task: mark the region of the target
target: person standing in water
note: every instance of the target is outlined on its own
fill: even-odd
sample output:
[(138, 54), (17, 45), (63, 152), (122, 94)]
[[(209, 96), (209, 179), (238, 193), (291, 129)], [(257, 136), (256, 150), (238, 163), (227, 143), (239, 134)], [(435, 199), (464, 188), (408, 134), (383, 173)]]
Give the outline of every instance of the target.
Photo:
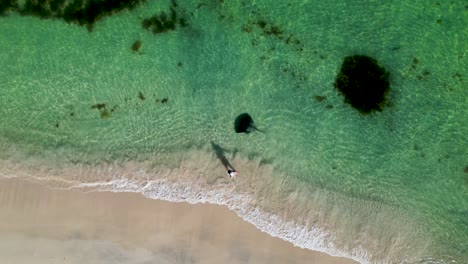
[(237, 176), (238, 172), (237, 171), (233, 169), (229, 169), (228, 172), (228, 173), (230, 176), (232, 178), (236, 176)]

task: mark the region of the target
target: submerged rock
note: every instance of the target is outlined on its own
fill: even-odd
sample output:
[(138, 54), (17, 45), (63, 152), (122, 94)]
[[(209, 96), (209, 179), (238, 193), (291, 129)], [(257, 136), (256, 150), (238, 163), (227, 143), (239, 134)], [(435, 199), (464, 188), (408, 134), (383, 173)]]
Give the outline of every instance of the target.
[(147, 0), (122, 0), (118, 1), (112, 0), (73, 0), (69, 1), (63, 0), (26, 0), (22, 1), (14, 0), (2, 0), (0, 3), (0, 16), (8, 15), (11, 12), (17, 12), (24, 16), (32, 16), (39, 17), (43, 19), (62, 19), (69, 23), (75, 23), (86, 27), (91, 32), (96, 22), (104, 18), (125, 10), (131, 10)]
[(132, 45), (131, 48), (134, 52), (138, 52), (140, 49), (142, 45), (142, 42), (139, 40), (135, 41)]
[(187, 27), (188, 25), (187, 19), (180, 16), (184, 13), (182, 10), (178, 9), (178, 5), (176, 0), (171, 0), (170, 12), (168, 16), (164, 11), (159, 14), (156, 14), (149, 18), (143, 19), (142, 24), (143, 28), (148, 30), (156, 34), (163, 33), (175, 30), (179, 25), (182, 27)]
[(334, 85), (341, 93), (345, 97), (344, 101), (363, 114), (367, 114), (375, 110), (380, 111), (382, 110), (385, 104), (385, 97), (390, 89), (388, 78), (389, 78), (389, 73), (383, 68), (379, 66), (376, 60), (367, 56), (356, 55), (345, 57), (340, 72), (337, 77)]

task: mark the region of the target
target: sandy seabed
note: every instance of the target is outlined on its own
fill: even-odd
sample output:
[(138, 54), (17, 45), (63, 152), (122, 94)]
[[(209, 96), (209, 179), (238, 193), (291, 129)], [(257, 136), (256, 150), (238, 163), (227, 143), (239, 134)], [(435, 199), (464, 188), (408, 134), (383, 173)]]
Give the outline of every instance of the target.
[(136, 193), (88, 192), (51, 189), (40, 184), (17, 179), (0, 179), (0, 262), (5, 263), (357, 263), (349, 259), (330, 256), (320, 252), (298, 248), (287, 242), (264, 233), (239, 217), (235, 213), (220, 205), (202, 204), (175, 203), (150, 199)]
[[(326, 256), (334, 263), (392, 263), (391, 256), (401, 259), (409, 254), (412, 259), (419, 256), (418, 248), (407, 246), (423, 240), (413, 238), (412, 223), (402, 225), (404, 218), (387, 223), (387, 219), (396, 219), (384, 209), (376, 210), (374, 205), (351, 204), (352, 210), (327, 206), (329, 194), (319, 190), (311, 190), (306, 186), (296, 184), (284, 175), (277, 175), (274, 166), (227, 153), (226, 157), (240, 173), (235, 179), (227, 176), (226, 169), (218, 158), (208, 151), (195, 150), (153, 157), (150, 161), (114, 161), (109, 163), (61, 162), (61, 157), (67, 157), (67, 153), (48, 153), (41, 158), (25, 156), (0, 161), (0, 222), (19, 224), (26, 221), (15, 229), (13, 225), (4, 227), (5, 232), (30, 237), (38, 232), (40, 238), (49, 238), (53, 233), (57, 245), (65, 245), (64, 238), (78, 238), (78, 242), (93, 241), (90, 245), (78, 248), (90, 248), (91, 252), (83, 251), (80, 256), (102, 256), (96, 252), (94, 243), (101, 245), (112, 242), (112, 255), (122, 256), (123, 260), (112, 260), (113, 263), (143, 263), (133, 260), (135, 252), (120, 250), (131, 248), (141, 248), (148, 251), (138, 251), (144, 258), (161, 263), (331, 263), (326, 260), (317, 260), (317, 256)], [(352, 228), (356, 226), (365, 226), (372, 233)], [(267, 242), (266, 238), (279, 241), (277, 246)], [(382, 226), (386, 226), (389, 235), (382, 236)], [(35, 221), (43, 222), (46, 226), (34, 227)], [(64, 256), (76, 255), (75, 250), (69, 250)], [(45, 251), (32, 249), (30, 256)], [(399, 239), (393, 241), (395, 229)], [(100, 258), (90, 257), (88, 263)], [(18, 241), (18, 236), (7, 241)], [(55, 227), (66, 228), (62, 232)], [(362, 207), (373, 210), (358, 210)]]

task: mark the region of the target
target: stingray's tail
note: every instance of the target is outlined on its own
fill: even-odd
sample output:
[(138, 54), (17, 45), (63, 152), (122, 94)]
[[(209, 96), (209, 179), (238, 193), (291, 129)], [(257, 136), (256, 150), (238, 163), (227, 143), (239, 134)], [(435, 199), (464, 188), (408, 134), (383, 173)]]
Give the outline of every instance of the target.
[(266, 133), (266, 131), (259, 129), (254, 125), (251, 126), (257, 131), (264, 133)]

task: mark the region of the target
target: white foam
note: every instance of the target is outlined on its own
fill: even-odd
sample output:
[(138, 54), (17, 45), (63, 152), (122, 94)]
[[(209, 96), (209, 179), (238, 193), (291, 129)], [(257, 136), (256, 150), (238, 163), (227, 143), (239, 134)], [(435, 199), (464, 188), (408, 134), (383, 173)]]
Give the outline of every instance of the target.
[(0, 178), (10, 179), (13, 178), (17, 178), (17, 177), (16, 175), (8, 174), (0, 173)]
[[(252, 205), (253, 197), (246, 193), (237, 193), (231, 188), (221, 185), (205, 186), (192, 182), (171, 182), (163, 180), (148, 181), (144, 183), (140, 183), (135, 181), (122, 178), (106, 182), (81, 183), (71, 188), (86, 189), (96, 191), (129, 192), (136, 192), (141, 193), (149, 198), (173, 202), (186, 202), (191, 204), (204, 203), (223, 205), (234, 211), (244, 220), (254, 225), (260, 230), (269, 234), (274, 237), (280, 238), (293, 244), (298, 247), (326, 253), (333, 256), (350, 258), (361, 263), (370, 263), (370, 255), (362, 248), (352, 250), (352, 252), (345, 252), (339, 249), (333, 242), (335, 238), (329, 233), (318, 227), (310, 227), (309, 222), (304, 225), (300, 225), (294, 222), (285, 220), (278, 215), (266, 212), (260, 208)], [(385, 261), (381, 263), (386, 263), (390, 261)]]

